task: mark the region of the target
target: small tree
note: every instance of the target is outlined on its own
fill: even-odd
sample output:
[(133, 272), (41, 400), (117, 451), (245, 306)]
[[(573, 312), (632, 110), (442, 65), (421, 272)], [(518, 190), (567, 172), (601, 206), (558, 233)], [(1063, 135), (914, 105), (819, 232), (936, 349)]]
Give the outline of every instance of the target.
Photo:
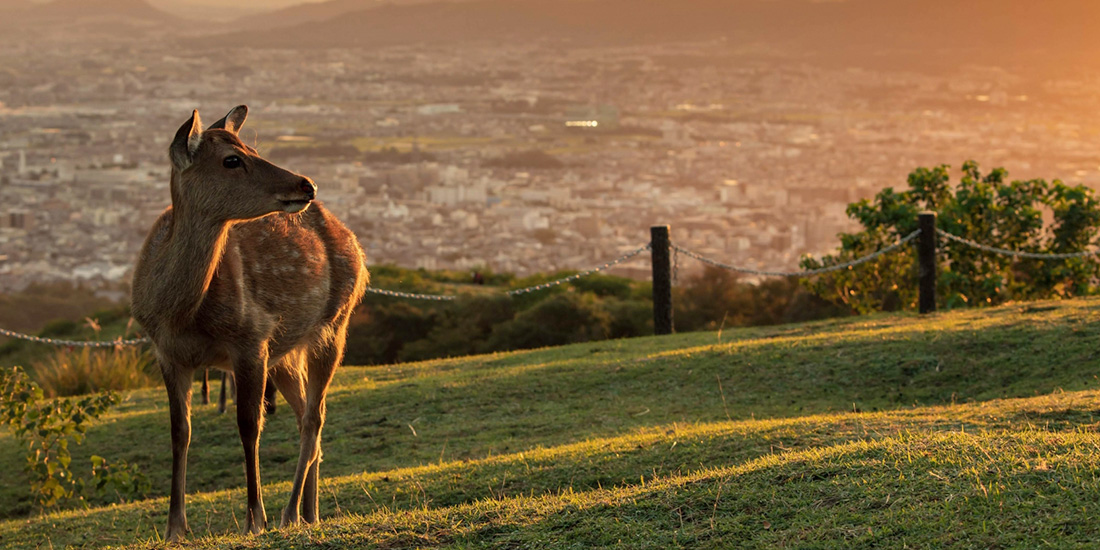
[[(927, 210), (938, 212), (937, 227), (950, 233), (994, 247), (1024, 252), (1062, 253), (1082, 251), (1095, 239), (1100, 221), (1100, 207), (1090, 188), (1039, 179), (1006, 183), (1007, 171), (1000, 167), (983, 176), (976, 162), (968, 161), (962, 165), (962, 178), (953, 190), (949, 183), (949, 165), (917, 169), (908, 176), (909, 190), (897, 192), (887, 187), (872, 199), (849, 204), (847, 214), (863, 226), (863, 231), (840, 235), (841, 246), (837, 253), (820, 259), (804, 258), (801, 267), (811, 269), (846, 262), (879, 250), (917, 229), (917, 213)], [(989, 253), (961, 244), (941, 239), (937, 294), (940, 307), (950, 308), (968, 305), (994, 305), (1010, 300), (1053, 298), (1093, 293), (1100, 273), (1100, 264), (1095, 257), (1061, 260), (1037, 260)], [(915, 250), (910, 246), (850, 269), (827, 274), (805, 281), (813, 293), (860, 313), (884, 310), (914, 309), (917, 301)], [(1043, 219), (1053, 220), (1046, 227)]]

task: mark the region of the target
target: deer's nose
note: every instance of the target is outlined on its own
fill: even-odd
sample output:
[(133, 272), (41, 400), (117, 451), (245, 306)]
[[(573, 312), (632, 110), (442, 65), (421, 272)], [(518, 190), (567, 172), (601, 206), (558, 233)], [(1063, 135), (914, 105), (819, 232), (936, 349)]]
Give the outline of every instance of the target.
[(299, 185), (301, 192), (307, 195), (307, 200), (313, 200), (316, 196), (316, 185), (308, 178), (302, 178)]

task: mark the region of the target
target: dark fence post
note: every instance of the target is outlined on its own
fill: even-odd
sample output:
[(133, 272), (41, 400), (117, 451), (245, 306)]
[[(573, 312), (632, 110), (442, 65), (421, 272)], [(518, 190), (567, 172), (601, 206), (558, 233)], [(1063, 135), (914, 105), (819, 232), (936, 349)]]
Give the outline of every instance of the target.
[(918, 248), (919, 268), (919, 310), (921, 314), (930, 313), (936, 311), (936, 281), (937, 277), (936, 254), (936, 212), (921, 212), (918, 217), (920, 231)]
[(671, 248), (668, 225), (651, 226), (652, 285), (653, 289), (654, 330), (656, 335), (664, 335), (673, 333), (673, 323), (671, 265)]

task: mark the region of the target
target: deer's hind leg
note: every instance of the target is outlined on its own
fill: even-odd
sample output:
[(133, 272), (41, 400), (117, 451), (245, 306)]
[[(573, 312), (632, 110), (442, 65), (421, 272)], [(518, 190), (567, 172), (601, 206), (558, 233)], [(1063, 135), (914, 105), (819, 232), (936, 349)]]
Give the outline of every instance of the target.
[(308, 523), (316, 523), (319, 518), (319, 500), (318, 496), (319, 464), (321, 460), (321, 430), (325, 421), (327, 389), (334, 373), (343, 356), (345, 331), (349, 315), (343, 315), (335, 321), (327, 336), (314, 343), (306, 359), (305, 394), (304, 408), (300, 423), (301, 451), (292, 490), (292, 499), (288, 507), (294, 506), (295, 512), (300, 501), (303, 519)]
[[(306, 396), (306, 360), (305, 353), (301, 351), (295, 351), (284, 357), (269, 373), (270, 379), (274, 385), (284, 397), (296, 417), (299, 434), (301, 435)], [(301, 495), (293, 487), (290, 500), (283, 512), (280, 527), (297, 524), (299, 520), (299, 514)]]

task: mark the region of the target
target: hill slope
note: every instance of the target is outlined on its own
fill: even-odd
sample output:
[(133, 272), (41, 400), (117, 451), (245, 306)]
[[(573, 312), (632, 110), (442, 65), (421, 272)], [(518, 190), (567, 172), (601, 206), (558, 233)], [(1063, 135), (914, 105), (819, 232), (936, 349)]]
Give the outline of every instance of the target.
[[(470, 42), (523, 44), (544, 41), (589, 45), (652, 43), (722, 39), (732, 46), (751, 44), (807, 55), (866, 60), (888, 55), (922, 57), (927, 63), (1016, 63), (1039, 59), (1044, 63), (1092, 60), (1100, 49), (1100, 40), (1090, 27), (1100, 14), (1100, 4), (1070, 0), (1049, 0), (1040, 4), (1030, 0), (856, 0), (834, 1), (798, 0), (692, 0), (684, 3), (661, 0), (480, 0), (392, 5), (360, 0), (334, 0), (296, 7), (264, 16), (235, 32), (210, 39), (214, 44), (288, 48), (331, 47), (376, 47), (397, 44)], [(285, 26), (285, 32), (270, 33), (272, 26)]]
[[(326, 427), (322, 513), (326, 520), (320, 528), (269, 532), (259, 539), (235, 535), (243, 501), (239, 443), (233, 418), (197, 406), (189, 482), (189, 517), (197, 547), (340, 547), (346, 545), (469, 547), (636, 547), (639, 540), (657, 547), (801, 546), (806, 547), (975, 547), (1026, 545), (1040, 540), (1057, 547), (1086, 547), (1100, 537), (1089, 508), (1100, 496), (1100, 395), (1095, 389), (1100, 322), (1093, 313), (1097, 301), (1079, 300), (925, 316), (883, 316), (739, 331), (596, 343), (528, 352), (373, 368), (343, 368), (332, 390)], [(0, 547), (142, 545), (163, 529), (168, 504), (160, 499), (0, 523)], [(166, 412), (160, 391), (135, 392), (113, 416), (90, 432), (77, 463), (93, 452), (142, 464), (158, 495), (166, 493), (169, 461)], [(286, 499), (297, 442), (286, 406), (270, 419), (261, 448), (268, 512), (275, 518)], [(21, 458), (6, 434), (0, 436), (0, 470), (18, 472)], [(3, 484), (0, 509), (20, 508), (19, 483)]]

